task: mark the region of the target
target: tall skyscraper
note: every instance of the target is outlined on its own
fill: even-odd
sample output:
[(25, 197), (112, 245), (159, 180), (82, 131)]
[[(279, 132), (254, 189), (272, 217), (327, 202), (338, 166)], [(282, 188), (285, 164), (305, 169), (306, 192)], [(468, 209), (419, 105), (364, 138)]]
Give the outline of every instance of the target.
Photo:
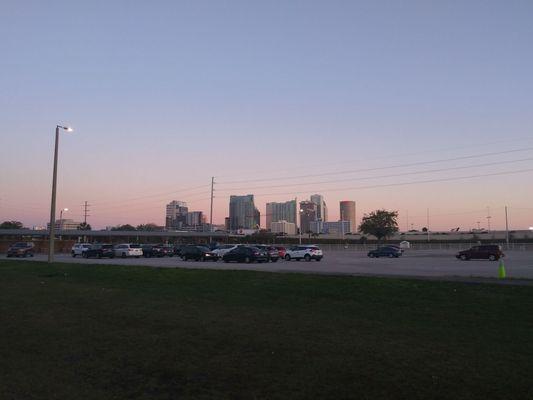
[(285, 221), (296, 224), (297, 222), (297, 207), (296, 200), (291, 200), (283, 203), (279, 202), (271, 202), (266, 204), (266, 229), (272, 229), (271, 225), (273, 221), (274, 222)]
[(166, 214), (165, 225), (167, 229), (178, 229), (183, 227), (187, 223), (186, 219), (186, 215), (188, 211), (187, 203), (180, 201), (175, 200), (166, 205)]
[(356, 205), (355, 201), (340, 201), (340, 221), (346, 221), (350, 222), (350, 226), (352, 231), (353, 232), (357, 231), (356, 220)]
[(316, 194), (310, 196), (310, 201), (316, 204), (317, 206), (317, 214), (316, 218), (317, 220), (321, 220), (325, 222), (328, 220), (328, 215), (327, 206), (322, 195)]
[(260, 225), (260, 211), (255, 207), (254, 200), (254, 196), (250, 194), (247, 195), (239, 196), (234, 195), (230, 196), (229, 211), (229, 227), (232, 232), (239, 229), (257, 229)]
[(301, 201), (300, 204), (300, 229), (302, 233), (310, 232), (310, 221), (317, 221), (317, 204), (311, 201)]

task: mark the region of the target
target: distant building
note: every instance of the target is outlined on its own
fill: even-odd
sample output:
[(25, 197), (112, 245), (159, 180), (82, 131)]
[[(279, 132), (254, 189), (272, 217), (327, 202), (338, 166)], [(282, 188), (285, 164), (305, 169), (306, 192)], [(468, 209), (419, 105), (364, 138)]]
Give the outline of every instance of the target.
[(310, 221), (317, 221), (317, 206), (315, 202), (309, 201), (301, 201), (300, 204), (300, 229), (302, 233), (306, 233), (310, 232)]
[(185, 216), (186, 218), (186, 225), (190, 227), (201, 227), (206, 224), (205, 223), (205, 218), (202, 211), (190, 211), (192, 212), (187, 212)]
[[(59, 219), (55, 221), (55, 230), (76, 230), (78, 229), (81, 222), (75, 221), (71, 219)], [(50, 228), (50, 223), (48, 223), (47, 226), (47, 230), (51, 229)]]
[(296, 223), (290, 222), (283, 220), (279, 221), (273, 222), (271, 224), (271, 229), (272, 233), (281, 233), (289, 235), (295, 235), (297, 230), (296, 227)]
[(296, 225), (297, 221), (297, 207), (296, 200), (292, 200), (285, 202), (271, 202), (266, 204), (266, 229), (272, 229), (271, 225), (273, 222), (284, 221), (292, 223)]
[(254, 196), (250, 194), (240, 196), (234, 195), (230, 196), (229, 213), (229, 231), (236, 231), (240, 229), (258, 229), (260, 225), (260, 211), (255, 207), (254, 200)]
[(350, 222), (351, 229), (354, 231), (357, 231), (356, 218), (356, 205), (355, 201), (340, 201), (340, 220)]
[(319, 220), (315, 221), (310, 221), (310, 231), (313, 233), (323, 234), (338, 235), (343, 235), (347, 233), (351, 232), (351, 225), (350, 221), (329, 221), (325, 222)]
[(316, 194), (310, 196), (310, 201), (316, 204), (317, 206), (317, 211), (316, 220), (328, 221), (328, 211), (327, 206), (322, 195)]
[(165, 227), (168, 229), (180, 229), (187, 225), (186, 216), (188, 212), (188, 208), (186, 202), (178, 201), (175, 200), (166, 205), (166, 210)]

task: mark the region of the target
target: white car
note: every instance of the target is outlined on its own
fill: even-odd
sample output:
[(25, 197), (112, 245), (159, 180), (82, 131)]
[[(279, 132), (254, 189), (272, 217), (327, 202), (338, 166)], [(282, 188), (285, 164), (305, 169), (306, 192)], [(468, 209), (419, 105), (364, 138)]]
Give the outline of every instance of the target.
[(119, 244), (114, 247), (114, 251), (115, 257), (120, 257), (124, 258), (129, 257), (134, 257), (138, 258), (143, 255), (143, 252), (141, 246), (137, 244)]
[(72, 257), (81, 256), (83, 256), (83, 253), (91, 247), (91, 244), (87, 243), (77, 243), (73, 245), (71, 249), (71, 253)]
[(225, 254), (231, 251), (239, 246), (240, 245), (236, 245), (226, 244), (227, 245), (222, 245), (213, 250), (212, 253), (216, 254), (220, 259), (224, 254)]
[(314, 245), (299, 245), (290, 248), (286, 250), (285, 260), (289, 261), (292, 259), (309, 261), (313, 260), (320, 261), (323, 257), (323, 253), (321, 249)]

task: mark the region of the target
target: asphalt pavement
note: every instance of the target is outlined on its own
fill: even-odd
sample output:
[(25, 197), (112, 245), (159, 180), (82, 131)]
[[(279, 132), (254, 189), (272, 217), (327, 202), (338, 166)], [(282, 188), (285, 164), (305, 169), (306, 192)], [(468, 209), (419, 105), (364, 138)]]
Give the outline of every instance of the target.
[[(431, 278), (435, 279), (444, 278), (448, 279), (461, 278), (497, 278), (499, 262), (484, 260), (461, 261), (456, 259), (453, 251), (426, 250), (406, 251), (404, 255), (399, 258), (368, 258), (364, 252), (347, 250), (326, 252), (322, 261), (290, 261), (280, 260), (275, 263), (259, 263), (247, 264), (237, 263), (184, 261), (176, 257), (152, 258), (143, 258), (86, 259), (79, 257), (74, 258), (69, 255), (61, 254), (56, 255), (56, 262), (64, 262), (90, 264), (132, 265), (166, 268), (204, 268), (226, 270), (249, 270), (279, 272), (291, 272), (350, 275), (393, 276)], [(517, 279), (533, 279), (533, 252), (527, 251), (507, 251), (504, 260), (507, 277)], [(46, 261), (46, 255), (37, 255), (24, 260)]]

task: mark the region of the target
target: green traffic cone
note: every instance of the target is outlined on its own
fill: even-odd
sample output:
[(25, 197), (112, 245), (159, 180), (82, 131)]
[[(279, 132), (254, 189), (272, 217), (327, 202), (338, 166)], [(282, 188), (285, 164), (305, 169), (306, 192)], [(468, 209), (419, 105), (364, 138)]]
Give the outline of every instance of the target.
[(499, 264), (498, 272), (498, 276), (501, 280), (502, 279), (506, 278), (506, 272), (504, 262), (502, 258), (501, 257)]

